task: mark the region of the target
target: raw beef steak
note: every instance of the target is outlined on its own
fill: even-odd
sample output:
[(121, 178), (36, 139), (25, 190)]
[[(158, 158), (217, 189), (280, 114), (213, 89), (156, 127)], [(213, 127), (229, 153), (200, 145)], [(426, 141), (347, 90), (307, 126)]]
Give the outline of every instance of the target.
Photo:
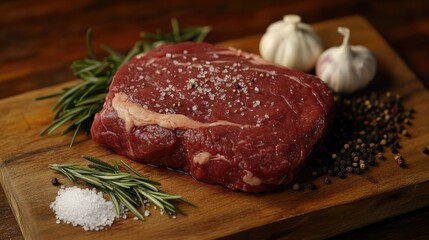
[(334, 111), (333, 97), (329, 89), (317, 77), (283, 68), (267, 62), (256, 56), (236, 50), (223, 48), (204, 43), (181, 43), (176, 45), (166, 44), (148, 53), (137, 56), (119, 70), (113, 80), (102, 111), (96, 115), (91, 131), (92, 137), (95, 141), (112, 149), (119, 154), (124, 155), (136, 161), (183, 170), (190, 173), (194, 178), (204, 182), (223, 185), (230, 189), (257, 192), (272, 190), (291, 181), (315, 147), (322, 139), (332, 123)]

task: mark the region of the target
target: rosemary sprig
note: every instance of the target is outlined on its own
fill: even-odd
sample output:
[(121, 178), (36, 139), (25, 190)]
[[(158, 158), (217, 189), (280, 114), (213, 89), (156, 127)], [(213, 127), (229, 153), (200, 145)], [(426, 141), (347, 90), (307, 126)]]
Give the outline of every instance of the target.
[(174, 215), (178, 213), (183, 215), (187, 215), (173, 204), (179, 202), (183, 202), (195, 207), (196, 206), (178, 195), (173, 195), (160, 191), (157, 187), (160, 183), (145, 177), (121, 160), (122, 165), (131, 172), (120, 170), (119, 165), (114, 160), (112, 165), (93, 157), (84, 155), (83, 158), (91, 162), (88, 166), (90, 168), (84, 168), (77, 164), (49, 164), (49, 168), (63, 174), (72, 182), (76, 183), (79, 179), (89, 184), (106, 193), (110, 198), (115, 207), (116, 213), (119, 217), (120, 211), (120, 202), (140, 220), (146, 220), (137, 208), (144, 207), (150, 202), (169, 215)]
[(76, 86), (65, 88), (60, 92), (36, 98), (38, 100), (59, 97), (57, 104), (54, 106), (53, 111), (56, 112), (53, 122), (42, 131), (40, 135), (51, 134), (63, 126), (68, 126), (61, 131), (62, 136), (74, 130), (70, 144), (70, 148), (73, 144), (78, 132), (83, 131), (89, 133), (95, 114), (101, 110), (110, 86), (113, 77), (118, 69), (136, 55), (153, 49), (164, 43), (175, 43), (187, 41), (202, 42), (210, 30), (209, 26), (180, 29), (176, 18), (171, 19), (172, 33), (166, 34), (159, 30), (155, 34), (143, 32), (141, 34), (142, 40), (136, 42), (128, 54), (123, 55), (104, 45), (101, 46), (109, 55), (105, 58), (100, 60), (97, 58), (92, 46), (92, 30), (88, 29), (86, 37), (86, 42), (88, 54), (88, 58), (75, 61), (71, 64), (71, 69), (73, 73), (80, 81)]

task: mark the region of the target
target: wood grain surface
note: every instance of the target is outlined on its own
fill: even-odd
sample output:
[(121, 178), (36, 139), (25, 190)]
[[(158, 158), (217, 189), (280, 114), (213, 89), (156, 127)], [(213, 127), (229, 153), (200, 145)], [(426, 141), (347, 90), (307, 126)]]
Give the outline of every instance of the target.
[[(429, 165), (428, 156), (421, 153), (418, 148), (429, 140), (429, 127), (427, 123), (429, 114), (429, 93), (417, 79), (415, 75), (386, 43), (367, 21), (360, 17), (354, 16), (315, 24), (316, 29), (327, 47), (340, 43), (336, 29), (339, 25), (349, 27), (353, 33), (351, 42), (366, 45), (374, 52), (379, 64), (379, 75), (384, 76), (375, 80), (372, 87), (379, 91), (391, 91), (404, 95), (404, 105), (412, 105), (416, 111), (416, 116), (410, 129), (412, 138), (403, 139), (401, 152), (407, 160), (408, 168), (404, 169), (398, 167), (392, 159), (392, 155), (386, 154), (390, 160), (379, 162), (377, 167), (362, 176), (352, 176), (345, 180), (335, 179), (333, 185), (324, 185), (321, 177), (316, 179), (304, 178), (303, 182), (312, 181), (319, 187), (317, 191), (306, 191), (294, 192), (291, 188), (268, 194), (250, 194), (230, 191), (222, 187), (201, 183), (181, 173), (140, 164), (124, 159), (133, 166), (150, 177), (162, 181), (164, 190), (182, 195), (198, 205), (198, 208), (182, 206), (189, 216), (173, 220), (158, 214), (153, 209), (153, 214), (146, 223), (130, 220), (120, 220), (107, 231), (88, 233), (79, 228), (63, 224), (55, 225), (55, 218), (48, 206), (54, 200), (57, 187), (53, 187), (50, 182), (51, 177), (56, 175), (46, 168), (52, 162), (60, 163), (83, 162), (79, 157), (83, 153), (106, 159), (123, 159), (95, 143), (83, 135), (79, 135), (77, 144), (72, 148), (68, 147), (69, 138), (58, 135), (40, 138), (37, 133), (49, 122), (52, 115), (50, 108), (55, 100), (33, 102), (35, 97), (60, 89), (61, 86), (55, 86), (4, 99), (0, 103), (0, 111), (6, 116), (0, 120), (1, 129), (0, 134), (10, 141), (0, 143), (0, 148), (4, 150), (0, 155), (0, 180), (20, 226), (24, 237), (28, 239), (119, 239), (125, 237), (129, 239), (139, 239), (143, 236), (153, 239), (200, 239), (204, 238), (247, 239), (266, 239), (277, 238), (300, 239), (319, 239), (332, 236), (394, 216), (424, 207), (429, 205)], [(219, 45), (236, 47), (257, 54), (260, 35), (224, 42)], [(68, 183), (64, 177), (58, 176), (61, 182)]]
[[(279, 0), (251, 1), (210, 0), (204, 1), (169, 0), (165, 1), (96, 1), (92, 0), (62, 1), (51, 1), (8, 0), (0, 2), (0, 88), (0, 99), (27, 91), (67, 81), (73, 79), (68, 66), (72, 60), (86, 56), (84, 41), (85, 30), (91, 26), (94, 30), (94, 39), (97, 45), (102, 42), (125, 52), (132, 44), (141, 30), (152, 31), (159, 27), (169, 31), (169, 19), (174, 16), (178, 17), (181, 25), (211, 25), (213, 29), (207, 40), (211, 43), (261, 33), (265, 30), (269, 23), (280, 19), (285, 13), (296, 13), (301, 15), (305, 21), (311, 23), (336, 17), (358, 13), (364, 15), (386, 39), (397, 53), (401, 56), (423, 82), (429, 83), (429, 70), (426, 66), (429, 49), (429, 4), (423, 0), (407, 1), (403, 0), (385, 1), (336, 0), (327, 2), (310, 0), (294, 1)], [(376, 224), (337, 236), (336, 239), (352, 239), (385, 238), (394, 239), (429, 239), (429, 207), (410, 213), (383, 221)], [(4, 194), (0, 188), (0, 239), (23, 239), (20, 231)], [(9, 141), (3, 137), (1, 141)]]

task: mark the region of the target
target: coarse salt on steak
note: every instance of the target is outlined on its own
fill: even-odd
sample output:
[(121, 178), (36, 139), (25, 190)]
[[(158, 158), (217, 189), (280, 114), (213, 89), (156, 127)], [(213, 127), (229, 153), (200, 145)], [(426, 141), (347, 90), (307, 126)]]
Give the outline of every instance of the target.
[(165, 44), (150, 52), (136, 56), (128, 63), (118, 70), (113, 80), (102, 111), (96, 115), (91, 131), (92, 137), (95, 141), (112, 149), (119, 154), (124, 155), (136, 161), (183, 170), (190, 173), (194, 178), (207, 183), (224, 185), (230, 189), (257, 192), (269, 191), (291, 182), (314, 148), (324, 137), (333, 120), (334, 108), (332, 93), (322, 81), (313, 76), (283, 68), (265, 61), (254, 55), (205, 43), (188, 43)]

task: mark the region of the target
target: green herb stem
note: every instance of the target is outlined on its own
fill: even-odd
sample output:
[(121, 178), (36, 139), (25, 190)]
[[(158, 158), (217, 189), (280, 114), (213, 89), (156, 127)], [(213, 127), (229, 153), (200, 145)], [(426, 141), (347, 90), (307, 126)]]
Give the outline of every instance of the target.
[(121, 171), (118, 164), (114, 161), (114, 166), (96, 158), (84, 155), (83, 158), (91, 162), (88, 169), (76, 164), (50, 164), (48, 167), (65, 175), (71, 181), (76, 183), (79, 179), (106, 193), (110, 198), (115, 207), (118, 216), (120, 213), (120, 202), (140, 220), (145, 220), (144, 216), (138, 211), (138, 207), (144, 207), (146, 202), (150, 202), (169, 215), (181, 214), (186, 215), (174, 204), (178, 202), (183, 202), (195, 207), (194, 205), (178, 195), (172, 195), (161, 191), (154, 185), (160, 185), (159, 182), (147, 178), (121, 160), (123, 166), (130, 171)]

